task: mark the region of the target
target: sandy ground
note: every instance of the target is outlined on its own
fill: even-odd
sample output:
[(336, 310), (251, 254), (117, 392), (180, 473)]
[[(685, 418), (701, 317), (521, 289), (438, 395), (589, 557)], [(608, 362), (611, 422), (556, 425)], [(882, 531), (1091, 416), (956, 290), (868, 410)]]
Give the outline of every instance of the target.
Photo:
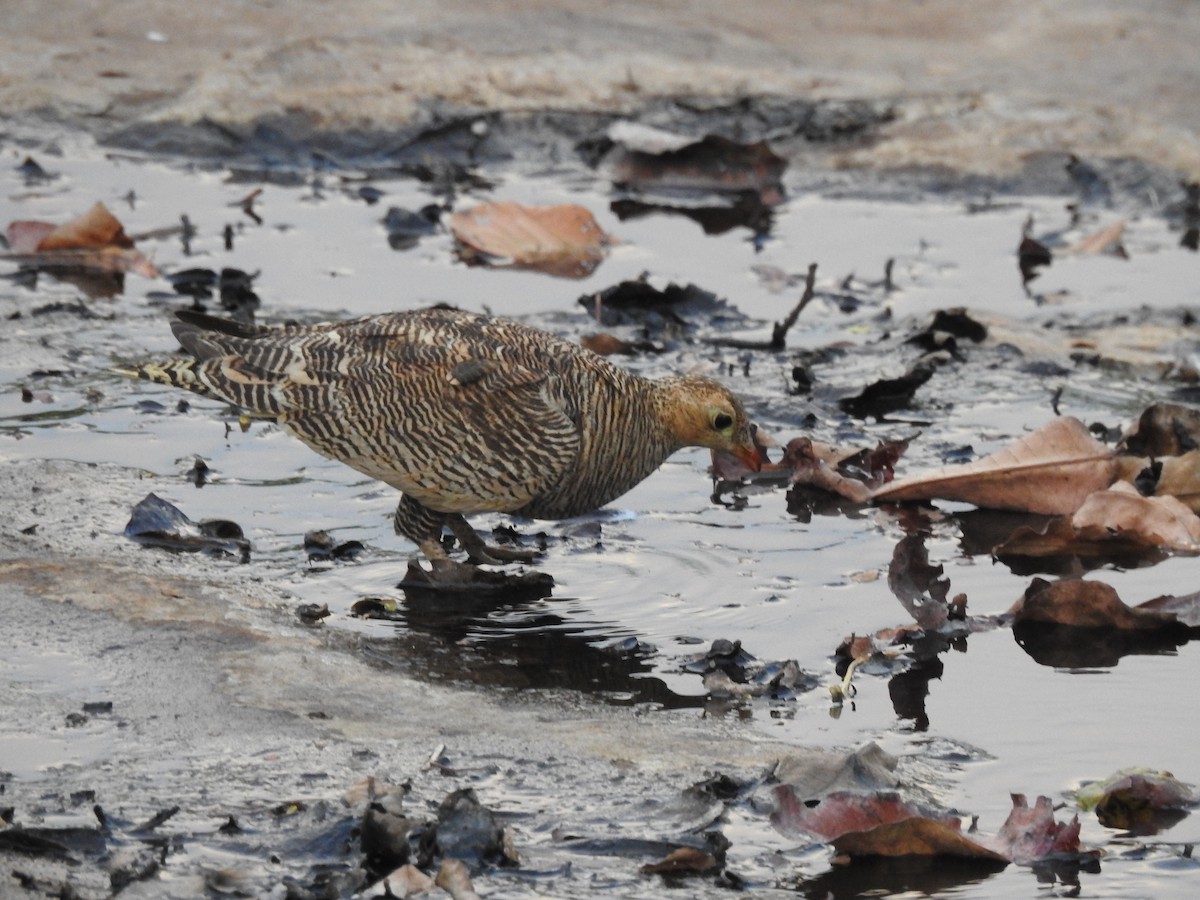
[(843, 148), (829, 162), (841, 166), (943, 165), (963, 172), (1002, 173), (1020, 166), (1031, 154), (1071, 152), (1089, 156), (1134, 156), (1196, 179), (1200, 171), (1200, 11), (1194, 0), (1151, 0), (1137, 5), (1106, 0), (996, 0), (986, 4), (939, 0), (852, 0), (835, 4), (770, 0), (670, 2), (539, 0), (484, 4), (455, 0), (351, 0), (341, 3), (234, 0), (215, 4), (182, 4), (159, 0), (69, 0), (51, 7), (34, 0), (7, 0), (0, 42), (0, 115), (19, 118), (36, 114), (105, 134), (135, 122), (244, 123), (286, 112), (308, 115), (319, 129), (401, 127), (433, 101), (464, 109), (566, 109), (634, 111), (655, 96), (769, 94), (815, 98), (886, 98), (895, 101), (898, 115), (872, 147)]

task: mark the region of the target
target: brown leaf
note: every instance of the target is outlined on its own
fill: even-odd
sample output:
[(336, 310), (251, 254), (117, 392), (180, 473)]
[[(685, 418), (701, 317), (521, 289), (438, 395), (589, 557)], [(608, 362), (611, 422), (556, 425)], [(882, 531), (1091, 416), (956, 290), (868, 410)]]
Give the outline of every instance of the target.
[(103, 203), (97, 202), (88, 212), (55, 228), (40, 241), (36, 249), (40, 251), (115, 248), (128, 249), (133, 247), (133, 242), (126, 235), (122, 225)]
[(1077, 815), (1068, 823), (1055, 822), (1053, 804), (1049, 797), (1039, 796), (1033, 808), (1029, 807), (1024, 794), (1012, 794), (1013, 809), (1003, 825), (994, 837), (985, 841), (989, 847), (1013, 862), (1022, 865), (1028, 865), (1054, 855), (1065, 854), (1077, 855), (1080, 851), (1079, 837), (1080, 825)]
[(791, 439), (787, 445), (781, 462), (770, 468), (789, 471), (791, 483), (811, 485), (839, 495), (856, 503), (865, 504), (871, 499), (871, 490), (860, 481), (843, 476), (817, 457), (811, 440), (805, 437)]
[(987, 508), (1024, 511), (1054, 515), (1074, 513), (1089, 495), (1112, 484), (1119, 470), (1113, 451), (1094, 439), (1077, 418), (1061, 417), (1005, 449), (970, 464), (943, 468), (891, 482), (873, 491), (872, 500), (888, 502), (939, 499), (963, 501)]
[(474, 890), (466, 864), (460, 860), (446, 857), (443, 861), (435, 879), (435, 885), (450, 894), (453, 900), (480, 900), (480, 895)]
[(1139, 835), (1154, 834), (1172, 825), (1185, 815), (1183, 811), (1200, 801), (1192, 787), (1181, 782), (1168, 772), (1156, 772), (1145, 769), (1125, 769), (1105, 779), (1086, 785), (1076, 793), (1076, 801), (1082, 810), (1095, 809), (1098, 819), (1105, 827), (1130, 831)]
[(1192, 450), (1180, 456), (1173, 456), (1162, 460), (1162, 467), (1155, 489), (1155, 497), (1169, 496), (1175, 498), (1195, 512), (1200, 512), (1200, 450)]
[(961, 823), (957, 817), (925, 809), (903, 799), (895, 792), (874, 792), (865, 794), (842, 791), (827, 794), (815, 805), (810, 806), (799, 801), (790, 785), (780, 785), (773, 790), (778, 806), (772, 816), (772, 824), (785, 833), (802, 832), (824, 841), (834, 841), (846, 834), (867, 831), (882, 825), (919, 817), (934, 818), (956, 829)]
[(465, 212), (457, 212), (449, 217), (448, 224), (470, 260), (537, 270), (562, 277), (581, 278), (590, 274), (603, 259), (612, 240), (600, 227), (590, 212), (581, 206), (570, 204), (551, 206), (532, 207), (510, 202), (482, 203)]
[(1080, 580), (1049, 582), (1036, 577), (1022, 597), (1010, 610), (1014, 625), (1033, 622), (1095, 629), (1099, 628), (1140, 631), (1179, 627), (1175, 614), (1166, 611), (1137, 607), (1131, 608), (1121, 601), (1115, 589), (1103, 582)]
[(1141, 497), (1133, 486), (1125, 482), (1119, 482), (1109, 489), (1098, 491), (1089, 496), (1071, 518), (1071, 524), (1081, 538), (1097, 540), (1107, 538), (1132, 539), (1143, 544), (1184, 552), (1200, 552), (1200, 518), (1178, 499), (1170, 496)]
[(918, 856), (956, 857), (1003, 863), (1008, 861), (1005, 856), (984, 846), (962, 833), (959, 825), (922, 817), (913, 817), (896, 822), (882, 825), (864, 831), (847, 833), (833, 840), (832, 844), (837, 851), (852, 857), (880, 856), (887, 857)]
[(28, 265), (55, 267), (78, 268), (108, 273), (133, 272), (149, 278), (159, 277), (159, 271), (146, 257), (135, 249), (132, 241), (125, 233), (122, 225), (103, 203), (96, 203), (88, 212), (62, 225), (29, 221), (10, 222), (7, 232), (11, 251), (3, 257)]
[(1073, 245), (1058, 251), (1060, 255), (1072, 254), (1077, 255), (1106, 254), (1127, 258), (1127, 253), (1122, 242), (1123, 235), (1126, 224), (1124, 220), (1120, 220), (1084, 237)]
[(607, 356), (616, 354), (631, 355), (637, 352), (632, 344), (609, 333), (596, 333), (582, 336), (580, 340), (581, 345), (586, 349), (601, 356)]
[(683, 874), (702, 874), (719, 868), (720, 864), (711, 854), (697, 848), (689, 847), (678, 847), (660, 861), (643, 865), (640, 870), (644, 874), (678, 875)]

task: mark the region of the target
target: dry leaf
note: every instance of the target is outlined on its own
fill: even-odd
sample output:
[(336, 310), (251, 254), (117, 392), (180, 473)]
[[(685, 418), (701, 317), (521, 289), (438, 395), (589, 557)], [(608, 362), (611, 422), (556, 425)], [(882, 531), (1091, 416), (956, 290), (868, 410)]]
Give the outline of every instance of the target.
[(981, 507), (1058, 515), (1074, 513), (1088, 496), (1111, 485), (1120, 470), (1113, 451), (1092, 437), (1081, 421), (1070, 417), (1061, 417), (1009, 447), (970, 464), (948, 467), (894, 481), (874, 490), (872, 500), (888, 502), (939, 499), (969, 502)]
[(1121, 601), (1115, 589), (1103, 582), (1080, 580), (1068, 580), (1051, 582), (1035, 577), (1022, 598), (1010, 610), (1014, 626), (1023, 623), (1052, 624), (1083, 628), (1097, 628), (1140, 631), (1179, 627), (1175, 613), (1139, 607), (1131, 608)]
[(435, 880), (410, 863), (396, 869), (382, 879), (380, 884), (387, 893), (368, 895), (372, 896), (392, 896), (400, 898), (409, 898), (432, 890), (435, 886)]
[(1147, 769), (1124, 769), (1103, 780), (1086, 785), (1077, 792), (1076, 801), (1080, 808), (1086, 810), (1095, 809), (1099, 822), (1106, 827), (1125, 830), (1138, 835), (1151, 835), (1170, 827), (1186, 815), (1186, 810), (1200, 801), (1194, 790), (1174, 777), (1170, 772), (1157, 772)]
[(674, 850), (663, 859), (657, 862), (643, 865), (640, 871), (644, 874), (678, 875), (685, 874), (702, 874), (719, 868), (720, 864), (711, 854), (697, 848), (689, 847), (681, 847)]
[(83, 249), (97, 249), (111, 247), (126, 249), (133, 247), (133, 242), (126, 235), (122, 225), (103, 203), (98, 202), (86, 213), (57, 227), (43, 238), (36, 247), (40, 251)]
[(1008, 862), (1006, 857), (963, 834), (960, 825), (922, 817), (913, 817), (896, 822), (880, 825), (866, 831), (847, 833), (833, 840), (832, 844), (837, 851), (852, 857), (879, 856), (887, 857), (920, 856), (954, 857), (989, 861), (1002, 864)]
[(856, 503), (865, 504), (871, 499), (871, 490), (860, 481), (843, 476), (817, 457), (813, 443), (809, 438), (799, 437), (792, 440), (787, 444), (782, 461), (771, 468), (790, 472), (791, 483), (810, 485), (839, 495)]
[(1195, 512), (1200, 512), (1200, 450), (1193, 450), (1180, 456), (1169, 457), (1162, 460), (1162, 467), (1155, 489), (1155, 497), (1171, 496), (1175, 498)]
[(1039, 796), (1034, 807), (1029, 807), (1023, 794), (1012, 794), (1013, 810), (994, 838), (981, 841), (1002, 856), (1020, 865), (1029, 865), (1052, 856), (1080, 854), (1079, 834), (1080, 824), (1077, 815), (1068, 823), (1055, 822), (1053, 804), (1049, 797)]
[(563, 277), (581, 278), (590, 274), (603, 259), (612, 240), (600, 227), (590, 212), (581, 206), (569, 204), (553, 206), (531, 207), (511, 202), (481, 204), (463, 212), (457, 212), (449, 217), (448, 225), (471, 259), (536, 270)]
[(1059, 255), (1071, 254), (1075, 255), (1106, 254), (1127, 258), (1127, 253), (1122, 243), (1123, 234), (1126, 224), (1124, 220), (1120, 220), (1084, 237), (1073, 245), (1058, 251)]
[(133, 242), (125, 233), (122, 225), (103, 203), (96, 203), (88, 212), (62, 225), (30, 221), (15, 221), (8, 226), (7, 233), (11, 252), (2, 256), (26, 265), (80, 268), (108, 273), (134, 272), (148, 278), (158, 277), (159, 271), (145, 256), (135, 249)]
[(466, 864), (459, 859), (447, 858), (443, 860), (434, 883), (452, 896), (453, 900), (480, 900), (480, 895), (474, 890)]
[(1200, 552), (1200, 518), (1178, 499), (1170, 496), (1143, 497), (1128, 482), (1118, 482), (1109, 489), (1096, 492), (1089, 496), (1071, 518), (1071, 524), (1081, 538), (1095, 540), (1112, 539), (1135, 540), (1146, 545), (1186, 552)]

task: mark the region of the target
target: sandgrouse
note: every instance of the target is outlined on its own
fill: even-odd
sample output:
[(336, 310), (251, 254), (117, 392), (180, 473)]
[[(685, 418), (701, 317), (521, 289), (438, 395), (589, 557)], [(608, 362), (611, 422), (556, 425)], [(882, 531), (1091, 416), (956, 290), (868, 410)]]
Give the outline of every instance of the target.
[(179, 311), (171, 329), (193, 358), (141, 365), (128, 371), (142, 378), (221, 398), (259, 417), (273, 418), (315, 450), (402, 491), (394, 530), (415, 542), (434, 564), (447, 558), (440, 536), (448, 526), (476, 564), (529, 559), (533, 554), (485, 545), (463, 516), (493, 511), (544, 519), (562, 519), (594, 511), (639, 484), (679, 448), (697, 446), (732, 452), (756, 470), (759, 460), (745, 411), (733, 394), (715, 381), (693, 375), (647, 380), (553, 334), (509, 320), (445, 308), (431, 308), (307, 326), (266, 327), (242, 324), (190, 311)]

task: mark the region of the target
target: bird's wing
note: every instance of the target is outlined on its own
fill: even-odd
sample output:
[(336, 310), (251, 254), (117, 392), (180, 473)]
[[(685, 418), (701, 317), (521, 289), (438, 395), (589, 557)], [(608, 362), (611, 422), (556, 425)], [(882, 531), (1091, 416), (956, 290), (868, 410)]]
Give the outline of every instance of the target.
[(447, 512), (511, 511), (525, 505), (567, 474), (579, 452), (582, 438), (557, 376), (528, 364), (504, 357), (486, 339), (456, 330), (453, 321), (436, 320), (419, 333), (366, 320), (305, 328), (212, 331), (192, 322), (175, 328), (185, 346), (199, 358), (197, 376), (216, 394), (259, 415), (273, 416), (315, 450), (396, 487), (435, 510)]

